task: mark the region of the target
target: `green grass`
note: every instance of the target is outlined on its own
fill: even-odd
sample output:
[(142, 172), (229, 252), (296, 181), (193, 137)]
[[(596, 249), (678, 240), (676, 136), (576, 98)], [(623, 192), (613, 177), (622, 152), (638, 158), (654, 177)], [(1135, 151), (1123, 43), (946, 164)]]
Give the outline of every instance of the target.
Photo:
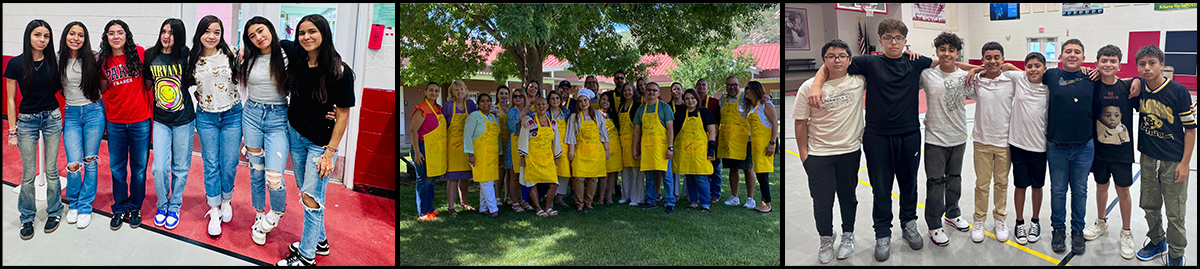
[[(446, 213), (445, 181), (438, 181), (436, 186), (435, 205), (440, 213), (435, 221), (425, 222), (416, 220), (414, 181), (402, 180), (399, 195), (401, 218), (399, 225), (399, 254), (401, 265), (758, 265), (777, 266), (781, 263), (779, 178), (780, 158), (776, 157), (775, 171), (770, 178), (773, 213), (762, 214), (740, 206), (726, 206), (720, 201), (708, 212), (685, 209), (689, 202), (679, 200), (674, 214), (665, 214), (661, 202), (658, 208), (647, 210), (625, 204), (605, 204), (581, 213), (558, 205), (559, 216), (539, 217), (530, 211), (515, 214), (508, 205), (499, 204), (500, 216), (495, 219), (477, 212), (460, 212), (455, 218)], [(468, 202), (478, 207), (478, 183), (472, 183)], [(730, 194), (728, 179), (723, 174), (722, 195), (726, 199)], [(745, 189), (744, 177), (739, 190), (744, 203)]]

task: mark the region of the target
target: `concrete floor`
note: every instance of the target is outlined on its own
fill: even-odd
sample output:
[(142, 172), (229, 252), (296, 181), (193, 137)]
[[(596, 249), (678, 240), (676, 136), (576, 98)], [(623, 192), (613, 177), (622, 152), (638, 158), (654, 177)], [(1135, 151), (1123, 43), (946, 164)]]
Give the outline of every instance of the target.
[[(1044, 189), (1044, 199), (1041, 211), (1042, 240), (1022, 246), (1010, 239), (1008, 243), (999, 243), (992, 236), (979, 243), (970, 242), (969, 233), (948, 229), (951, 244), (943, 248), (929, 242), (924, 216), (924, 201), (926, 196), (924, 167), (918, 169), (918, 229), (922, 234), (925, 246), (920, 250), (911, 250), (902, 238), (898, 216), (900, 199), (892, 198), (894, 216), (891, 257), (887, 261), (877, 262), (873, 259), (874, 239), (871, 214), (872, 204), (871, 187), (861, 183), (857, 186), (858, 205), (855, 226), (855, 251), (849, 259), (833, 261), (827, 265), (995, 265), (1009, 266), (1032, 265), (1051, 266), (1064, 259), (1066, 254), (1055, 254), (1050, 247), (1050, 199), (1049, 181)], [(786, 146), (784, 157), (785, 174), (784, 191), (784, 265), (818, 265), (817, 254), (819, 244), (807, 182), (807, 175), (796, 153), (791, 107), (796, 97), (787, 96), (783, 105), (783, 142)], [(1119, 256), (1119, 233), (1122, 225), (1119, 206), (1108, 213), (1109, 234), (1086, 244), (1086, 252), (1067, 261), (1071, 265), (1155, 266), (1162, 264), (1158, 261), (1125, 260)], [(963, 192), (959, 204), (967, 221), (972, 221), (970, 216), (974, 211), (974, 186), (975, 178), (972, 157), (973, 148), (968, 141), (964, 157), (962, 174)], [(1186, 229), (1190, 244), (1185, 251), (1185, 265), (1196, 265), (1196, 202), (1195, 183), (1190, 183), (1187, 206)], [(1130, 218), (1135, 248), (1140, 248), (1145, 241), (1148, 228), (1142, 210), (1138, 207), (1140, 182), (1134, 182), (1130, 190), (1133, 201)], [(1086, 222), (1089, 226), (1097, 217), (1095, 182), (1089, 174)], [(1010, 234), (1015, 236), (1015, 207), (1012, 196), (1014, 188), (1010, 179), (1007, 211)], [(841, 217), (835, 201), (833, 222), (835, 235), (840, 234)], [(974, 103), (967, 106), (967, 132), (973, 128)], [(1189, 181), (1197, 180), (1195, 157), (1193, 157), (1192, 170)], [(990, 217), (985, 222), (985, 231), (992, 233), (994, 224)], [(1110, 188), (1109, 201), (1104, 202), (1106, 206), (1116, 199), (1115, 188)], [(860, 181), (869, 182), (866, 169), (858, 172)], [(1031, 215), (1031, 200), (1026, 199), (1026, 221)], [(841, 240), (835, 237), (835, 251)], [(891, 193), (898, 194), (899, 187), (895, 186)], [(859, 164), (865, 169), (866, 163), (864, 158)], [(1140, 170), (1135, 165), (1134, 174)]]

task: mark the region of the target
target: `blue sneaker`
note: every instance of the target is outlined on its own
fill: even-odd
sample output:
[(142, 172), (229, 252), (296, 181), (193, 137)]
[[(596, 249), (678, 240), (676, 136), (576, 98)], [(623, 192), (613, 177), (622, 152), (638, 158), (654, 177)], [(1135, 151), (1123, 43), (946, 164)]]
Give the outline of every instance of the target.
[(1183, 256), (1182, 256), (1178, 258), (1170, 258), (1169, 257), (1167, 266), (1183, 266)]
[(164, 221), (165, 223), (165, 227), (168, 229), (173, 229), (178, 225), (179, 215), (178, 217), (178, 212), (169, 211), (166, 213), (166, 217)]
[(1148, 261), (1158, 257), (1166, 253), (1167, 246), (1165, 238), (1159, 242), (1161, 243), (1155, 244), (1145, 243), (1144, 247), (1136, 253), (1137, 259), (1144, 261)]
[(166, 216), (167, 212), (167, 210), (163, 209), (158, 209), (155, 215), (154, 216), (154, 222), (155, 226), (163, 226), (165, 223)]

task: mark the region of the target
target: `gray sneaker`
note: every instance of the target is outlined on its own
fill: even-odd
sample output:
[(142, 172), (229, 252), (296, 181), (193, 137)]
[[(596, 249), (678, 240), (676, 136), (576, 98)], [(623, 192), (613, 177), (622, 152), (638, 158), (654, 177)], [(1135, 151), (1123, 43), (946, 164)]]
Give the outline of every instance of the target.
[(885, 261), (890, 257), (890, 237), (886, 237), (882, 238), (876, 238), (876, 244), (874, 256), (875, 260), (880, 262)]
[(839, 247), (838, 252), (837, 259), (842, 260), (846, 259), (850, 257), (854, 250), (854, 234), (851, 232), (844, 232), (841, 237), (841, 243)]
[(820, 236), (820, 246), (819, 250), (818, 259), (819, 263), (824, 264), (828, 263), (833, 260), (834, 256), (833, 249), (834, 236)]
[(917, 224), (916, 220), (910, 220), (904, 225), (903, 232), (903, 237), (907, 242), (911, 249), (916, 250), (920, 250), (923, 246), (923, 239), (917, 229)]

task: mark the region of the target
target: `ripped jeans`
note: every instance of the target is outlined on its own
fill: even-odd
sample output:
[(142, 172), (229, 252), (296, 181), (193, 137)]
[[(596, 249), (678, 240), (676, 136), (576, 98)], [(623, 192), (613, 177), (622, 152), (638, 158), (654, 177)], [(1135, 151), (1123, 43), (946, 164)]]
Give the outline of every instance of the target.
[[(66, 171), (67, 185), (65, 191), (65, 196), (70, 202), (67, 209), (77, 209), (79, 214), (91, 214), (93, 208), (92, 203), (96, 197), (98, 164), (100, 160), (98, 153), (102, 136), (106, 126), (103, 101), (81, 106), (66, 106), (64, 115), (65, 123), (63, 127), (63, 141), (68, 167)], [(72, 164), (79, 166), (72, 171)]]
[(243, 140), (246, 148), (246, 155), (251, 167), (250, 172), (250, 178), (252, 205), (256, 210), (266, 210), (266, 192), (270, 192), (270, 200), (271, 210), (285, 212), (287, 191), (283, 179), (283, 174), (289, 153), (287, 105), (269, 105), (260, 103), (248, 98), (244, 104), (242, 116), (242, 126)]
[(152, 141), (154, 158), (152, 165), (152, 171), (157, 199), (156, 204), (156, 209), (178, 213), (181, 206), (183, 193), (188, 179), (192, 156), (193, 142), (193, 135), (195, 131), (195, 120), (179, 126), (172, 126), (156, 121), (152, 121)]
[(307, 258), (314, 258), (317, 242), (326, 240), (326, 234), (324, 218), (326, 191), (326, 186), (330, 176), (320, 177), (317, 167), (317, 160), (324, 153), (324, 148), (315, 144), (298, 133), (294, 128), (289, 125), (288, 130), (290, 153), (296, 181), (302, 194), (300, 202), (303, 203), (303, 195), (308, 195), (318, 204), (318, 208), (309, 208), (305, 206), (302, 237), (298, 249), (301, 255)]

